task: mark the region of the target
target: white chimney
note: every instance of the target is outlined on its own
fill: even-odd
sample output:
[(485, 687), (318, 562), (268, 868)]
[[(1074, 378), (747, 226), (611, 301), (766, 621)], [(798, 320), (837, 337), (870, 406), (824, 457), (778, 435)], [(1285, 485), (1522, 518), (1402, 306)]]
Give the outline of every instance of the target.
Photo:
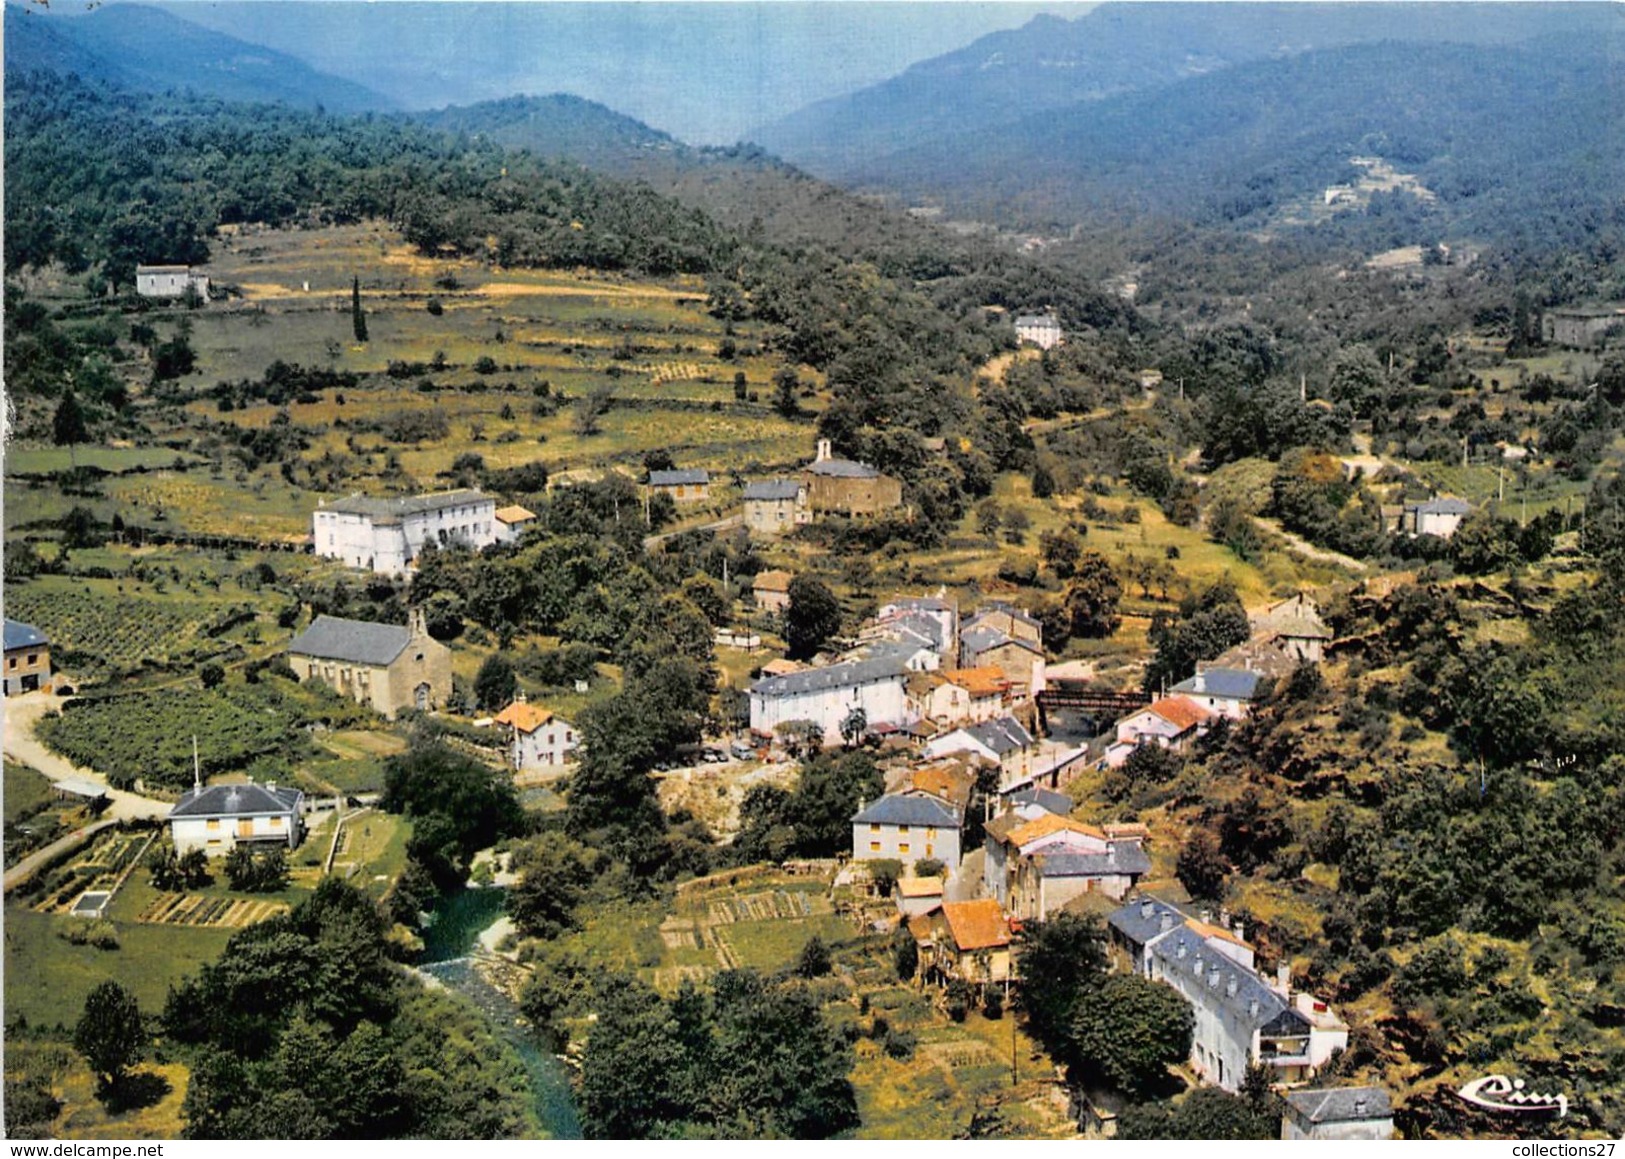
[(1141, 917), (1147, 919), (1152, 918), (1154, 911), (1154, 904), (1149, 900), (1143, 900), (1141, 904)]
[(1228, 997), (1233, 998), (1237, 996), (1239, 982), (1236, 975), (1233, 973), (1229, 976), (1226, 987)]
[(815, 462), (824, 462), (831, 459), (831, 441), (827, 439), (819, 439), (816, 445), (816, 455)]
[(1290, 998), (1291, 967), (1289, 963), (1283, 962), (1277, 966), (1277, 989), (1283, 998)]
[(1220, 907), (1218, 925), (1222, 928), (1229, 928), (1230, 924), (1229, 912), (1227, 908)]
[(1216, 965), (1210, 969), (1208, 977), (1208, 984), (1210, 988), (1217, 988), (1221, 977), (1221, 971)]
[[(1160, 921), (1160, 927), (1163, 932), (1166, 932), (1172, 928), (1173, 922), (1173, 915), (1166, 911), (1161, 914)], [(1183, 952), (1183, 945), (1180, 950)]]

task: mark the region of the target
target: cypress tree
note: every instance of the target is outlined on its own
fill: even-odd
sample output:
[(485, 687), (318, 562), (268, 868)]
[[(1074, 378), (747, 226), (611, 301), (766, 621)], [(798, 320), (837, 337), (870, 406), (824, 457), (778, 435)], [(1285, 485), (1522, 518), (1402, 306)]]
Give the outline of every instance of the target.
[(352, 290), (352, 313), (354, 333), (356, 341), (363, 343), (368, 342), (368, 334), (366, 321), (361, 302), (358, 277), (353, 277)]

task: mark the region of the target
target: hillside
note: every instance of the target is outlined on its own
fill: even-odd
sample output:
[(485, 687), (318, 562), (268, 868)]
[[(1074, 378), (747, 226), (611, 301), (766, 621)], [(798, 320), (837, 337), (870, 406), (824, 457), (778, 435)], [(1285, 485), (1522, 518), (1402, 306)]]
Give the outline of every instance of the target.
[[(872, 160), (850, 173), (857, 184), (898, 190), (911, 199), (941, 199), (953, 212), (1037, 227), (1105, 215), (1154, 215), (1249, 228), (1328, 221), (1352, 236), (1379, 214), (1403, 220), (1416, 243), (1455, 233), (1499, 241), (1536, 232), (1591, 228), (1593, 220), (1576, 212), (1607, 215), (1617, 203), (1625, 124), (1620, 108), (1594, 96), (1608, 89), (1612, 69), (1604, 48), (1578, 39), (1557, 38), (1518, 48), (1412, 44), (1358, 45), (1238, 66), (1150, 92), (1117, 97), (1021, 119), (991, 138), (969, 132), (940, 138)], [(1356, 181), (1355, 157), (1369, 156), (1414, 179), (1351, 213), (1317, 214), (1325, 188)], [(1566, 216), (1549, 212), (1556, 203), (1570, 207)]]
[(296, 107), (322, 107), (337, 113), (389, 109), (395, 102), (349, 80), (319, 72), (293, 56), (212, 31), (153, 8), (137, 5), (103, 7), (81, 16), (57, 17), (35, 8), (8, 3), (5, 10), (4, 64), (8, 73), (42, 70), (109, 82), (140, 91), (161, 92), (179, 88), (229, 100), (284, 102)]
[(1128, 93), (1147, 92), (1249, 62), (1372, 41), (1451, 42), (1487, 45), (1513, 43), (1546, 34), (1581, 31), (1603, 35), (1616, 15), (1594, 5), (1328, 4), (1113, 4), (1101, 6), (1072, 21), (1040, 15), (1021, 28), (990, 34), (959, 50), (919, 63), (883, 83), (812, 105), (753, 131), (752, 139), (827, 178), (842, 179), (884, 171), (883, 158), (912, 146), (959, 139), (990, 143), (1016, 120)]

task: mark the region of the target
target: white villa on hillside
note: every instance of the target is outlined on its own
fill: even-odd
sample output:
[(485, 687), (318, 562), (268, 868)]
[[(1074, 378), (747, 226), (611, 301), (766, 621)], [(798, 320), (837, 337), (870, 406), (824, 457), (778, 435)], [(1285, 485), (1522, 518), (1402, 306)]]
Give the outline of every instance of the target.
[(516, 700), (494, 718), (494, 724), (510, 728), (509, 762), (517, 770), (557, 767), (565, 763), (578, 746), (579, 738), (573, 726), (567, 721), (546, 710), (522, 700)]
[(381, 574), (396, 575), (411, 569), (426, 543), (442, 547), (458, 544), (478, 550), (507, 537), (509, 532), (497, 518), (496, 499), (474, 488), (390, 499), (355, 495), (320, 506), (313, 514), (314, 554)]
[(197, 783), (183, 795), (168, 816), (176, 853), (183, 854), (199, 848), (210, 856), (225, 855), (238, 843), (297, 847), (303, 835), (302, 811), (305, 795), (297, 788), (279, 787), (274, 783), (259, 785), (251, 781), (246, 784), (215, 785), (206, 788)]

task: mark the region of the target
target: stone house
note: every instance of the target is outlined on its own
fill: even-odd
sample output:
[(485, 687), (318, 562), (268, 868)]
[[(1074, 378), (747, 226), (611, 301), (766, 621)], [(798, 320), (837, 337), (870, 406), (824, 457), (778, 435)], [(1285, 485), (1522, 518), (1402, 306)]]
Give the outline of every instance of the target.
[(912, 672), (905, 683), (910, 711), (918, 720), (940, 724), (956, 724), (967, 719), (969, 711), (969, 698), (964, 689), (949, 682), (945, 673), (938, 671)]
[(49, 690), (51, 686), (50, 642), (41, 631), (32, 625), (5, 618), (3, 628), (3, 644), (4, 656), (3, 687), (4, 695), (11, 696), (42, 690)]
[(902, 489), (900, 480), (883, 474), (869, 465), (832, 457), (830, 440), (819, 440), (815, 460), (803, 469), (801, 479), (807, 491), (809, 507), (813, 515), (876, 516), (896, 510), (902, 506)]
[(977, 610), (964, 624), (964, 630), (991, 629), (1038, 646), (1042, 645), (1042, 625), (1038, 620), (1019, 607), (1002, 601), (990, 601)]
[(1401, 529), (1411, 536), (1432, 535), (1445, 539), (1452, 537), (1471, 508), (1465, 500), (1451, 497), (1441, 497), (1404, 506)]
[(957, 978), (973, 985), (1006, 984), (1013, 978), (1013, 939), (1009, 923), (997, 902), (991, 898), (960, 902), (946, 901), (925, 919), (929, 933), (921, 955), (928, 974), (943, 980)]
[(709, 472), (701, 468), (654, 470), (649, 472), (648, 487), (650, 494), (667, 494), (678, 504), (701, 502), (709, 499)]
[(1333, 639), (1333, 633), (1320, 616), (1318, 607), (1302, 592), (1294, 596), (1270, 605), (1252, 618), (1253, 637), (1273, 644), (1276, 649), (1295, 661), (1321, 662), (1325, 646)]
[(941, 907), (944, 894), (944, 880), (941, 876), (918, 877), (904, 876), (897, 881), (894, 896), (900, 916), (905, 919), (926, 915)]
[(1100, 893), (1117, 900), (1125, 896), (1151, 868), (1138, 834), (1107, 835), (1103, 830), (1063, 815), (1045, 812), (1035, 817), (1029, 808), (1004, 812), (985, 826), (983, 887), (1019, 920), (1041, 920), (1085, 893)]
[(937, 859), (950, 869), (957, 868), (961, 860), (960, 831), (963, 815), (949, 803), (930, 794), (890, 794), (862, 806), (852, 819), (853, 860), (875, 860), (894, 859), (907, 864), (923, 859)]
[(751, 532), (764, 535), (782, 534), (811, 521), (811, 513), (805, 484), (796, 479), (775, 479), (747, 484), (743, 492), (743, 501), (745, 525)]
[(279, 845), (295, 849), (305, 833), (302, 820), (304, 795), (300, 790), (271, 783), (262, 786), (251, 782), (204, 787), (197, 783), (185, 793), (167, 816), (177, 855), (200, 849), (210, 856), (224, 855), (238, 844)]
[(498, 541), (503, 533), (496, 517), (496, 499), (475, 489), (464, 489), (389, 499), (356, 495), (321, 505), (312, 515), (314, 554), (380, 574), (395, 575), (411, 570), (425, 545), (440, 547), (459, 545), (478, 550)]
[(427, 711), (443, 706), (451, 695), (452, 679), (450, 649), (428, 635), (422, 609), (412, 609), (407, 627), (320, 616), (288, 645), (288, 663), (301, 681), (320, 680), (342, 695), (369, 706), (390, 719), (405, 708)]
[(1045, 689), (1045, 655), (1041, 645), (1022, 636), (1009, 634), (998, 628), (973, 621), (963, 631), (960, 638), (959, 668), (999, 668), (1010, 682), (1010, 694), (1013, 701), (1019, 703), (1027, 701)]
[(494, 723), (510, 729), (509, 762), (517, 771), (557, 767), (565, 763), (578, 745), (578, 734), (570, 723), (548, 711), (521, 699), (509, 705), (494, 718)]
[(1586, 348), (1600, 346), (1612, 335), (1625, 334), (1625, 307), (1614, 306), (1557, 308), (1545, 311), (1541, 318), (1543, 336), (1546, 342), (1572, 348)]
[(777, 570), (759, 572), (755, 577), (752, 586), (752, 592), (759, 609), (765, 612), (777, 614), (785, 611), (789, 603), (788, 591), (791, 581), (795, 578), (791, 573)]
[(1387, 1141), (1394, 1137), (1394, 1125), (1388, 1092), (1380, 1087), (1363, 1086), (1296, 1090), (1283, 1092), (1282, 1140), (1315, 1139)]
[(210, 280), (208, 276), (194, 272), (190, 266), (178, 265), (138, 265), (136, 269), (136, 293), (142, 297), (165, 299), (179, 299), (185, 297), (189, 290), (196, 292), (202, 298), (207, 298), (210, 290)]

